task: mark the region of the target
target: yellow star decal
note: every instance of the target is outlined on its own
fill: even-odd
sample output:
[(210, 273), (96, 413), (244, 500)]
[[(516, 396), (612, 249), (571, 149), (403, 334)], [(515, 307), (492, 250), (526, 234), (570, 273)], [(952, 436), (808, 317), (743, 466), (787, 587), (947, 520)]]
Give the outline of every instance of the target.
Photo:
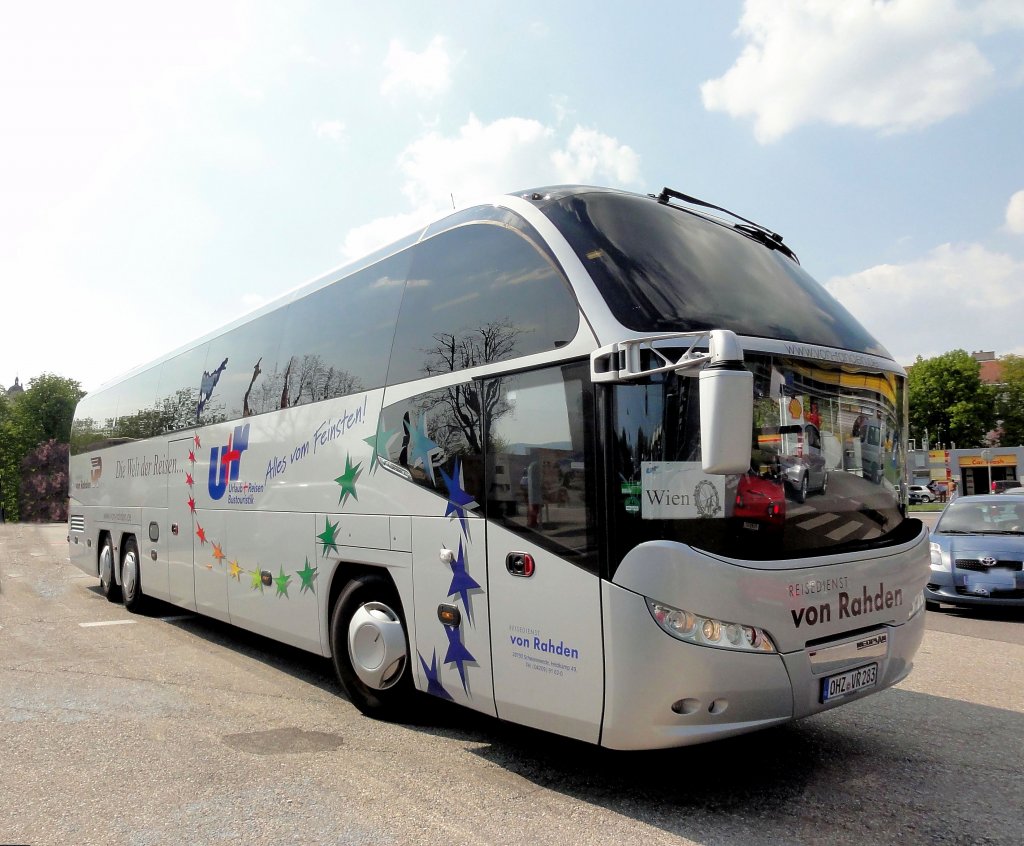
[(230, 562), (230, 568), (229, 575), (234, 578), (238, 581), (240, 581), (240, 575), (243, 571), (241, 567), (238, 564), (238, 562), (234, 560)]

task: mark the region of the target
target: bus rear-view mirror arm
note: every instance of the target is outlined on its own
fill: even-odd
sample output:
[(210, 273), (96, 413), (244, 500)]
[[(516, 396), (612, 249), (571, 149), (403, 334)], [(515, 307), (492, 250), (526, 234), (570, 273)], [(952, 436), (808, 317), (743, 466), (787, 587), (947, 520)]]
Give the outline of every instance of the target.
[[(591, 354), (591, 375), (594, 382), (626, 382), (663, 372), (674, 372), (699, 379), (701, 431), (702, 468), (705, 473), (719, 475), (744, 473), (750, 468), (753, 419), (753, 376), (744, 366), (743, 348), (732, 330), (717, 329), (708, 331), (664, 334), (620, 341), (598, 349)], [(680, 352), (679, 341), (690, 343)]]

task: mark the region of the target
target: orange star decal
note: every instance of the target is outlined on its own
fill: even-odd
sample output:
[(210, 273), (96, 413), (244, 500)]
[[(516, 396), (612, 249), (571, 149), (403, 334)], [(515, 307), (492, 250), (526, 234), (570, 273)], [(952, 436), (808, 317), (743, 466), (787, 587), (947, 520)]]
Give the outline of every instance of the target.
[(213, 555), (215, 559), (219, 562), (226, 557), (222, 550), (221, 546), (215, 543), (213, 545)]

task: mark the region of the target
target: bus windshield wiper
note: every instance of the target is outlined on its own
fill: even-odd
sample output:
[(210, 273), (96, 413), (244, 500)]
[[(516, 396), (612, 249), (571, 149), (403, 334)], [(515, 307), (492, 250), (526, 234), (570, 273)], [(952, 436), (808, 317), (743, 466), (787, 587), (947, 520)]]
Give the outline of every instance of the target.
[(657, 195), (649, 195), (662, 204), (670, 205), (669, 200), (673, 199), (692, 205), (710, 209), (724, 213), (737, 220), (742, 221), (742, 224), (734, 224), (733, 228), (738, 230), (771, 249), (778, 250), (798, 264), (800, 263), (795, 253), (784, 243), (781, 235), (763, 226), (745, 218), (727, 209), (707, 202), (667, 187), (664, 187), (661, 193)]

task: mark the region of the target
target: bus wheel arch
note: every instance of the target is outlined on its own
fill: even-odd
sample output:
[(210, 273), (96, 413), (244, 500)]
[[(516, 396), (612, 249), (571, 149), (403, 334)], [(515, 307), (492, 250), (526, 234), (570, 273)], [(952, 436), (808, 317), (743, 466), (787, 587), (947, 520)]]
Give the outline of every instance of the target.
[(141, 578), (141, 562), (138, 542), (133, 534), (123, 536), (121, 545), (122, 553), (121, 557), (120, 570), (121, 591), (124, 604), (128, 610), (137, 613), (144, 607), (145, 595), (142, 589)]
[(390, 720), (405, 720), (410, 717), (414, 692), (408, 630), (404, 611), (397, 588), (386, 569), (373, 567), (347, 567), (332, 583), (332, 604), (330, 614), (330, 638), (332, 661), (337, 675), (351, 702), (364, 714)]
[(98, 537), (99, 551), (97, 561), (97, 566), (101, 592), (111, 602), (118, 602), (121, 598), (121, 589), (117, 580), (116, 569), (116, 553), (114, 549), (113, 540), (109, 532), (103, 530)]

